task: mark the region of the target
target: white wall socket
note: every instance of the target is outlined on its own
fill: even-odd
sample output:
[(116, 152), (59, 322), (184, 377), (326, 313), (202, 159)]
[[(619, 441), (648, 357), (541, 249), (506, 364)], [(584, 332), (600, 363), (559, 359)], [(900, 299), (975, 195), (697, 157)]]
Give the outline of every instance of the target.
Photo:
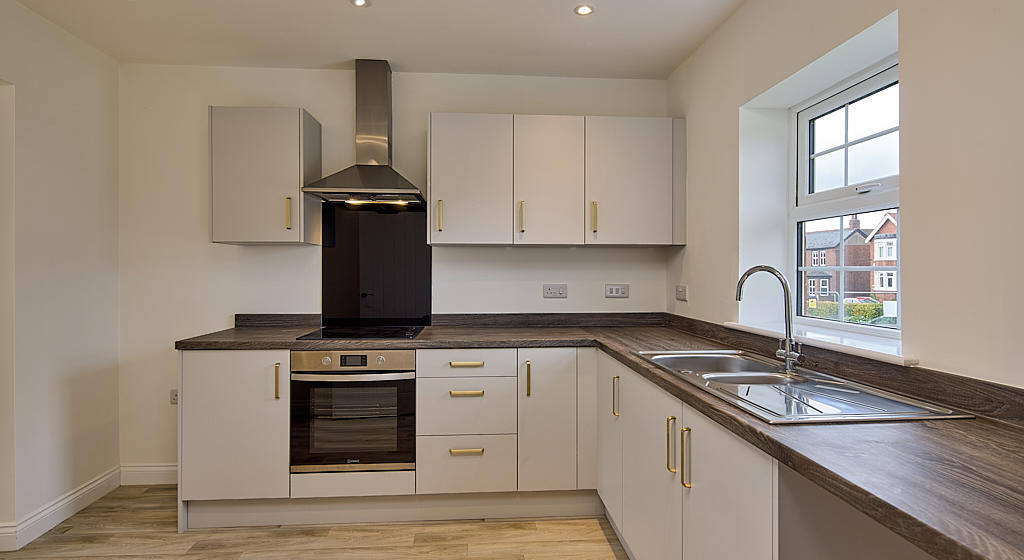
[(629, 298), (629, 284), (605, 284), (605, 298)]
[(543, 298), (567, 298), (567, 284), (542, 284), (542, 290)]
[(676, 300), (685, 302), (688, 301), (688, 285), (677, 285), (675, 289), (675, 298)]

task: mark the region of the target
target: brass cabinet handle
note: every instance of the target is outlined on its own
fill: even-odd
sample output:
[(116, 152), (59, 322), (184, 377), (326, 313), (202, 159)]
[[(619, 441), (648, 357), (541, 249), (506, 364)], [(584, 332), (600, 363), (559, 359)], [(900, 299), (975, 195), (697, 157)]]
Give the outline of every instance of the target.
[(592, 221), (592, 232), (597, 234), (598, 230), (598, 201), (592, 201), (591, 215)]
[(443, 230), (443, 200), (439, 199), (437, 202), (437, 231), (440, 232)]
[(612, 414), (617, 417), (621, 415), (617, 409), (617, 389), (620, 376), (612, 376)]
[(686, 481), (687, 477), (686, 474), (688, 469), (686, 467), (686, 453), (685, 448), (687, 437), (686, 437), (691, 431), (691, 427), (683, 427), (680, 432), (680, 464), (679, 468), (682, 470), (680, 478), (682, 486), (686, 488), (692, 488), (692, 484)]
[(678, 472), (678, 469), (672, 466), (671, 437), (672, 439), (672, 425), (676, 420), (676, 416), (668, 416), (666, 419), (666, 468), (670, 473), (674, 473)]
[(280, 399), (280, 371), (281, 363), (275, 363), (275, 370), (274, 385), (275, 399)]
[(450, 361), (449, 366), (453, 368), (475, 368), (484, 366), (484, 361)]
[(285, 197), (286, 205), (286, 217), (285, 226), (288, 231), (292, 229), (291, 217), (292, 213), (292, 197)]
[(449, 390), (450, 397), (480, 397), (484, 396), (484, 390)]
[(532, 389), (531, 384), (532, 371), (532, 366), (531, 361), (525, 361), (526, 371), (526, 395), (527, 397), (531, 396)]
[(519, 208), (520, 228), (520, 233), (525, 233), (526, 229), (525, 228), (525, 201), (521, 199)]
[(453, 456), (472, 455), (483, 455), (485, 450), (481, 448), (457, 449), (449, 448), (449, 454)]

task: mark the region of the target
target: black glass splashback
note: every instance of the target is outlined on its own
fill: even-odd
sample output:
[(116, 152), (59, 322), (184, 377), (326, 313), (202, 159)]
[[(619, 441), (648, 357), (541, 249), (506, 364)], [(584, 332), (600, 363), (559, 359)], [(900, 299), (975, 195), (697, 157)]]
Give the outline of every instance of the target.
[(421, 326), (430, 324), (431, 267), (430, 247), (427, 243), (426, 205), (419, 203), (402, 205), (372, 204), (324, 203), (324, 239), (322, 271), (322, 310), (324, 327), (373, 326)]

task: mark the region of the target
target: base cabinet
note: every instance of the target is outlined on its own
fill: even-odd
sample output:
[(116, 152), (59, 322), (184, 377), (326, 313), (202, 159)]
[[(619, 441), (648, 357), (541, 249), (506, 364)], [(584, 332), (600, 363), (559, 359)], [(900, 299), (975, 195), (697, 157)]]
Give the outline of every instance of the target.
[(523, 348), (518, 351), (519, 366), (518, 429), (518, 491), (575, 490), (577, 486), (577, 427), (576, 423), (577, 363), (575, 348)]
[(609, 516), (634, 560), (772, 560), (777, 545), (775, 508), (776, 466), (770, 457), (604, 353), (598, 353), (598, 490)]
[(214, 500), (289, 497), (289, 420), (290, 416), (289, 379), (289, 350), (229, 351), (182, 351), (180, 398), (181, 429), (180, 436), (180, 499), (185, 500)]

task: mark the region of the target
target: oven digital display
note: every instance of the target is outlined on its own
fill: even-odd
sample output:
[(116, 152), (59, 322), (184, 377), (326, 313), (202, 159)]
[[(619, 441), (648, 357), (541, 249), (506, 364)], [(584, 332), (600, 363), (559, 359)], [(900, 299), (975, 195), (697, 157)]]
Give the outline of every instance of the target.
[(367, 365), (367, 355), (340, 355), (340, 367), (359, 367)]

